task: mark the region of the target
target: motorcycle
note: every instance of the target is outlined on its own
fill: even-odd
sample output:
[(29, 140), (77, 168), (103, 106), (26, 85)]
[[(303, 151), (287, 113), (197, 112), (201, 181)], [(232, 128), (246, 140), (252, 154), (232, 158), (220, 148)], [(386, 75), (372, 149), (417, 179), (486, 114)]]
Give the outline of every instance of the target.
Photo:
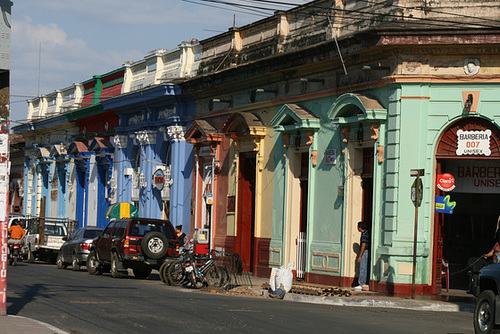
[(15, 244), (9, 244), (8, 260), (8, 264), (11, 265), (15, 266), (20, 259), (20, 255), (21, 245), (17, 243)]

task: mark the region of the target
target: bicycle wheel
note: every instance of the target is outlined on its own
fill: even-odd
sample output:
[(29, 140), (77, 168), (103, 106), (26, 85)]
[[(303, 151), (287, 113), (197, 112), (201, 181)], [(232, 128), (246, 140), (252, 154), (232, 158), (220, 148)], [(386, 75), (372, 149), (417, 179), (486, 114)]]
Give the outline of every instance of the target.
[(185, 271), (183, 267), (183, 263), (180, 261), (176, 261), (171, 263), (168, 267), (167, 272), (167, 278), (171, 285), (176, 286), (178, 286), (182, 284), (182, 283), (185, 279)]
[(205, 275), (206, 283), (210, 286), (224, 287), (228, 280), (228, 274), (226, 269), (224, 266), (218, 265), (219, 266), (214, 266), (209, 269)]

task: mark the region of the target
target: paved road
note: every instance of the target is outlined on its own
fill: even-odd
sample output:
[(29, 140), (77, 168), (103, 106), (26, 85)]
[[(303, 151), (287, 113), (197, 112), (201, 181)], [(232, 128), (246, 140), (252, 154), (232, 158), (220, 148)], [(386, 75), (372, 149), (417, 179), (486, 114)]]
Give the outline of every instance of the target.
[(53, 265), (24, 263), (8, 269), (8, 314), (28, 317), (45, 322), (71, 333), (279, 333), (466, 333), (473, 333), (470, 313), (421, 312), (391, 309), (340, 307), (297, 303), (260, 297), (242, 297), (203, 293), (199, 291), (165, 286), (158, 279), (138, 280), (133, 278), (113, 279), (107, 274), (100, 276), (92, 276), (83, 271), (59, 270)]

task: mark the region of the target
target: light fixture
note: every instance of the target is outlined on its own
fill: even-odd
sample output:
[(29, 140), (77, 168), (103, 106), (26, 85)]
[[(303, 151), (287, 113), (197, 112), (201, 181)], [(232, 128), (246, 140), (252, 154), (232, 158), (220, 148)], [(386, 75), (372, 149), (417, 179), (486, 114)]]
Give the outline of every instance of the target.
[(378, 66), (368, 65), (364, 65), (363, 67), (362, 65), (362, 70), (372, 70), (385, 71), (389, 71), (390, 69), (390, 67), (388, 66)]
[(210, 111), (212, 111), (214, 109), (214, 105), (217, 104), (227, 104), (227, 107), (231, 107), (232, 105), (232, 100), (224, 100), (219, 98), (215, 98), (210, 100), (209, 107)]
[(169, 165), (170, 166), (166, 166), (164, 171), (165, 179), (165, 185), (169, 187), (173, 184), (173, 180), (171, 178), (171, 166)]
[(300, 151), (299, 150), (301, 143), (301, 138), (300, 131), (297, 131), (297, 133), (295, 139), (295, 143), (296, 151)]
[(363, 134), (363, 127), (361, 123), (359, 123), (358, 128), (358, 129), (357, 133), (356, 133), (359, 146), (362, 146), (363, 142), (364, 135)]
[(306, 83), (311, 82), (320, 83), (324, 84), (325, 80), (323, 79), (307, 78), (300, 78), (300, 82), (308, 84)]
[(468, 94), (468, 97), (464, 104), (464, 112), (470, 112), (473, 102), (473, 96), (472, 94)]
[(276, 90), (260, 88), (258, 88), (256, 89), (251, 91), (250, 98), (252, 103), (256, 102), (257, 98), (257, 94), (264, 94), (264, 93), (277, 95), (278, 91)]
[(143, 188), (145, 188), (147, 185), (145, 178), (145, 175), (142, 173), (140, 173), (139, 178), (139, 186)]

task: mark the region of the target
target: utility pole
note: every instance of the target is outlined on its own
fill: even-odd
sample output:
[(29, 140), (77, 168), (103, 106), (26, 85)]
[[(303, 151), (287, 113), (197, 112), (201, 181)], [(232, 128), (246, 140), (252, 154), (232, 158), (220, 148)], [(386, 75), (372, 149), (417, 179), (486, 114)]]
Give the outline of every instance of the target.
[(13, 4), (11, 0), (0, 0), (0, 10), (4, 20), (0, 20), (0, 35), (9, 37), (1, 41), (0, 48), (0, 78), (0, 316), (5, 316), (7, 313), (7, 278), (8, 234), (9, 181), (10, 167), (9, 144), (10, 100), (10, 62), (11, 8)]

